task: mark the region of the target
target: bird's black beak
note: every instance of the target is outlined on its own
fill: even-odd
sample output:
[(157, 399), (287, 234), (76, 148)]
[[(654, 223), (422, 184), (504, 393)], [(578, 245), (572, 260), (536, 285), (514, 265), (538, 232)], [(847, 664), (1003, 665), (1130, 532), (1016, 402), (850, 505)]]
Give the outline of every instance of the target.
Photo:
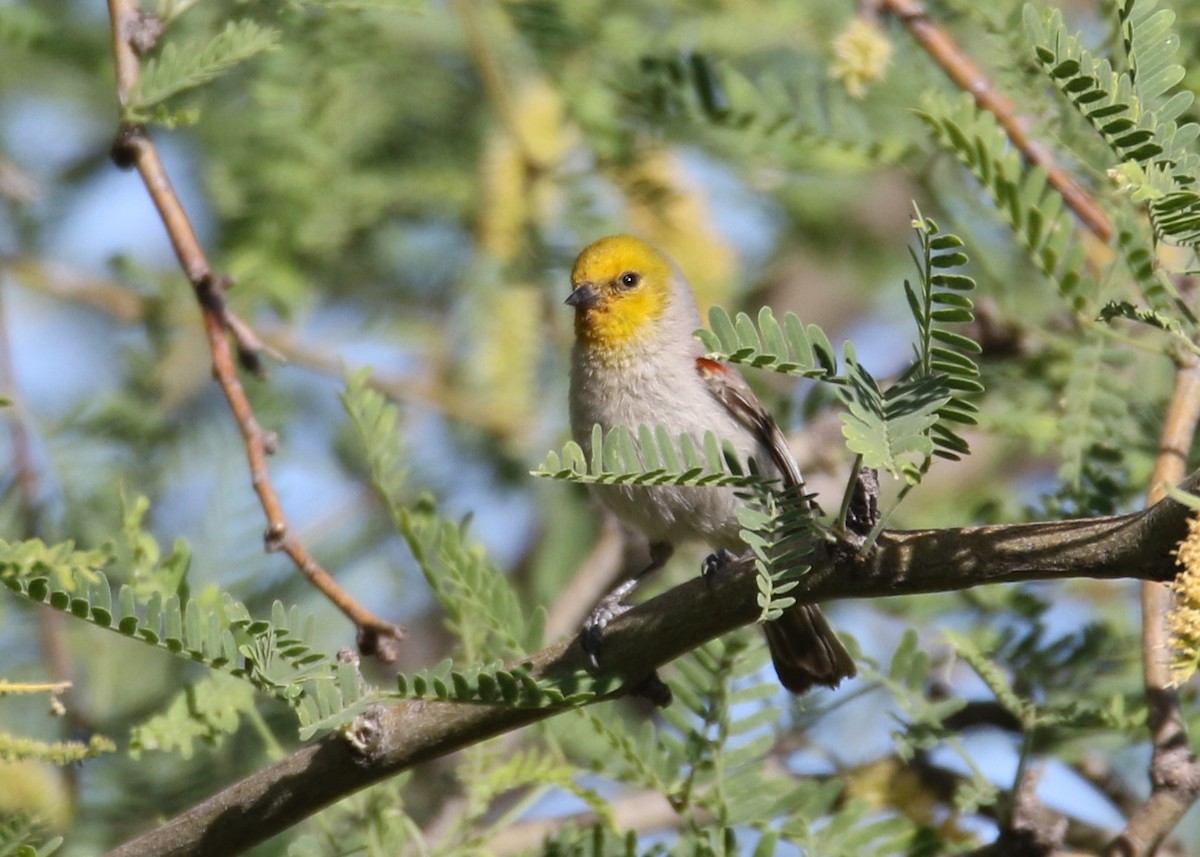
[(592, 283), (582, 283), (573, 290), (570, 295), (566, 298), (565, 303), (578, 309), (588, 309), (594, 307), (599, 303), (600, 297), (599, 293)]

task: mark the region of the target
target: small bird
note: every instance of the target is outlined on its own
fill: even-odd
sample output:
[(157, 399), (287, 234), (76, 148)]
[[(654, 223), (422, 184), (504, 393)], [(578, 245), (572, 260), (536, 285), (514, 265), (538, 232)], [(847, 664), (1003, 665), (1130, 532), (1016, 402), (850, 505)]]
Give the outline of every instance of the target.
[[(577, 258), (571, 274), (572, 292), (565, 302), (575, 309), (575, 341), (572, 355), (569, 398), (572, 435), (589, 458), (593, 426), (598, 423), (606, 433), (613, 427), (663, 426), (672, 437), (689, 433), (699, 442), (710, 429), (720, 441), (729, 441), (742, 463), (752, 458), (762, 476), (782, 480), (784, 487), (803, 485), (801, 474), (782, 432), (737, 370), (708, 357), (693, 332), (702, 325), (694, 296), (685, 277), (667, 256), (637, 238), (618, 234), (591, 243)], [(627, 524), (649, 539), (651, 564), (609, 596), (592, 615), (584, 629), (584, 642), (595, 644), (605, 623), (620, 611), (620, 601), (642, 577), (664, 565), (679, 542), (704, 542), (721, 557), (745, 550), (736, 513), (744, 501), (731, 487), (595, 485), (595, 496)], [(798, 695), (817, 685), (833, 687), (856, 674), (855, 663), (816, 606), (796, 604), (764, 627), (777, 675), (785, 688)]]

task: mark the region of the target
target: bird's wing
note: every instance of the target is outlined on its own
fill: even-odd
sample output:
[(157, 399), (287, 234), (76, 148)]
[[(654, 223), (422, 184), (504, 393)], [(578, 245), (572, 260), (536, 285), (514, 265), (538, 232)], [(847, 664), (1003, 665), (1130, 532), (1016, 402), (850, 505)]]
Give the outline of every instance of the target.
[(697, 357), (696, 370), (715, 398), (743, 425), (750, 430), (768, 451), (773, 462), (783, 478), (785, 488), (803, 485), (803, 478), (784, 435), (740, 373), (720, 362), (706, 357)]

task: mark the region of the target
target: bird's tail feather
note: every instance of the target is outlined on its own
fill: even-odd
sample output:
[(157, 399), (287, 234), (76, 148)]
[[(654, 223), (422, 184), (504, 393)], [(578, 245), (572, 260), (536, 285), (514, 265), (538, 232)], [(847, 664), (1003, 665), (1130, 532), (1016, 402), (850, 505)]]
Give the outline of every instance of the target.
[(852, 658), (817, 606), (806, 604), (798, 604), (787, 609), (779, 619), (767, 623), (763, 626), (776, 671), (780, 681), (786, 689), (795, 694), (802, 694), (815, 685), (835, 688), (842, 680), (856, 675), (856, 668)]

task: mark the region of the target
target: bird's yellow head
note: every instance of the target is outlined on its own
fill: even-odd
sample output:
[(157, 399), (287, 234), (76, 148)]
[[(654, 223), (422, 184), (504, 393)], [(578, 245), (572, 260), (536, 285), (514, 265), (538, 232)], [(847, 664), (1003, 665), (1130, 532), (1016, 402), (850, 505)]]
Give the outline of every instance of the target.
[(572, 292), (565, 302), (576, 309), (575, 329), (577, 338), (597, 348), (617, 349), (642, 339), (656, 331), (658, 322), (666, 311), (670, 301), (674, 269), (667, 257), (643, 241), (625, 234), (600, 239), (584, 249), (576, 260), (571, 274)]

